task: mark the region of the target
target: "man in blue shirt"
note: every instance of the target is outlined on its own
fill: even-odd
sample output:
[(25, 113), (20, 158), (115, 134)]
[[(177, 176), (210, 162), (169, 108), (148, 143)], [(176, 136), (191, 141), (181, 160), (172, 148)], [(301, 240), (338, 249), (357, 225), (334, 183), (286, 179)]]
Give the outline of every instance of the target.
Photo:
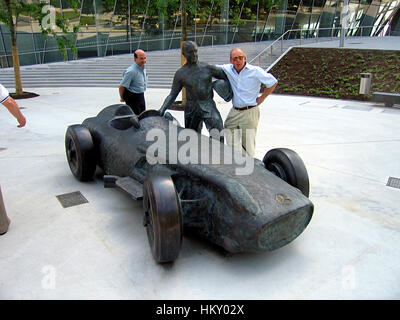
[(124, 71), (122, 80), (119, 87), (120, 102), (125, 102), (132, 110), (136, 115), (138, 115), (145, 110), (145, 102), (144, 93), (147, 87), (148, 78), (147, 73), (145, 66), (146, 62), (146, 54), (142, 49), (137, 49), (134, 53), (134, 63)]
[[(259, 106), (275, 88), (278, 82), (276, 78), (259, 67), (251, 65), (246, 62), (246, 54), (239, 48), (231, 49), (230, 58), (230, 64), (220, 65), (226, 74), (233, 90), (232, 108), (229, 113), (225, 121), (224, 127), (228, 130), (226, 138), (228, 144), (241, 149), (243, 153), (246, 153), (253, 158), (255, 151), (256, 135), (260, 114)], [(259, 96), (262, 83), (267, 87)]]

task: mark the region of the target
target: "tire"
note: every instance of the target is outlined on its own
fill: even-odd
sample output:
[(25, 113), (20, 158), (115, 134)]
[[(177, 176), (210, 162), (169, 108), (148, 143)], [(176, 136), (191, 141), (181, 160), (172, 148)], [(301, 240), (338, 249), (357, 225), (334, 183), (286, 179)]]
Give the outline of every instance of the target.
[(158, 173), (149, 173), (144, 182), (143, 189), (144, 225), (146, 228), (149, 244), (151, 248), (152, 254), (157, 263), (162, 263), (171, 262), (178, 258), (182, 241), (182, 219), (180, 202), (173, 181), (169, 175)]
[(285, 181), (289, 184), (298, 189), (307, 197), (309, 197), (309, 180), (307, 171), (305, 166), (303, 162), (297, 153), (290, 149), (282, 148), (277, 148), (271, 150), (267, 152), (263, 159), (264, 164), (266, 169), (270, 171)]
[(72, 125), (67, 128), (65, 139), (65, 145), (67, 158), (70, 169), (74, 176), (80, 181), (87, 181), (92, 179), (94, 175), (96, 167), (96, 161), (95, 157), (93, 140), (89, 131), (85, 126), (81, 125)]

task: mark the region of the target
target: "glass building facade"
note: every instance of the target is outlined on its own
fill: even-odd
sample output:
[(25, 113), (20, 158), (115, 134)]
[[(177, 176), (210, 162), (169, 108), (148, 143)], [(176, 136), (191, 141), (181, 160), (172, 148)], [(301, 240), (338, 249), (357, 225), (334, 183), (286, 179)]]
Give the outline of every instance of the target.
[[(201, 46), (242, 42), (274, 40), (284, 34), (286, 38), (305, 37), (336, 37), (340, 36), (341, 13), (345, 4), (344, 0), (282, 0), (262, 1), (214, 0), (185, 0), (183, 10), (186, 14), (186, 27), (187, 39), (196, 41)], [(182, 27), (181, 6), (182, 1), (161, 0), (157, 1), (143, 0), (81, 0), (76, 10), (72, 9), (69, 0), (49, 0), (45, 2), (55, 9), (55, 14), (68, 18), (71, 26), (79, 26), (78, 32), (71, 38), (78, 49), (76, 56), (69, 50), (66, 59), (105, 56), (131, 52), (139, 47), (145, 50), (165, 50), (179, 47)], [(348, 27), (345, 35), (361, 36), (400, 35), (400, 0), (348, 0)], [(45, 40), (41, 32), (38, 22), (33, 20), (29, 15), (20, 15), (17, 22), (17, 42), (21, 65), (63, 61), (64, 57), (54, 39)], [(4, 24), (0, 24), (0, 67), (12, 67), (10, 31)], [(30, 3), (38, 0), (25, 0)]]

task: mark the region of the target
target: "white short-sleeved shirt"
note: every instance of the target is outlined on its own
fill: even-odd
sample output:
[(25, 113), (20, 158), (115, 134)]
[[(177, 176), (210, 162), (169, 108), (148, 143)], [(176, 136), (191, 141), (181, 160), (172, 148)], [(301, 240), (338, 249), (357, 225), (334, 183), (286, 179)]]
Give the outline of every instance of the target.
[(10, 97), (9, 92), (4, 86), (0, 84), (0, 103), (2, 103), (8, 99)]
[(278, 81), (272, 74), (268, 73), (260, 67), (251, 65), (246, 63), (243, 69), (238, 73), (234, 67), (230, 62), (229, 64), (217, 65), (223, 69), (229, 80), (234, 94), (232, 101), (234, 107), (254, 106), (257, 105), (256, 99), (259, 94), (261, 84), (265, 84), (267, 88), (271, 87)]

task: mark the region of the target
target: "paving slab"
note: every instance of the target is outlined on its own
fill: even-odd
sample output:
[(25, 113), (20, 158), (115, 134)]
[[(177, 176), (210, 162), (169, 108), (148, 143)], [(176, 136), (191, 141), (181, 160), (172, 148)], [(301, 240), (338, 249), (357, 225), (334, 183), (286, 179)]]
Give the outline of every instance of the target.
[[(18, 101), (27, 119), (27, 126), (20, 129), (5, 108), (0, 108), (0, 182), (8, 215), (12, 222), (8, 232), (0, 238), (0, 299), (280, 299), (398, 299), (400, 295), (400, 211), (399, 207), (400, 189), (385, 185), (390, 177), (400, 178), (400, 110), (365, 102), (272, 94), (261, 106), (261, 116), (257, 139), (256, 157), (261, 159), (270, 148), (285, 147), (295, 150), (305, 162), (310, 177), (310, 198), (315, 205), (314, 215), (307, 229), (293, 242), (275, 251), (258, 254), (228, 254), (208, 242), (191, 235), (184, 236), (180, 256), (173, 264), (159, 265), (153, 260), (142, 221), (142, 205), (116, 189), (104, 189), (99, 173), (92, 182), (81, 183), (72, 176), (65, 157), (64, 138), (66, 128), (96, 114), (104, 107), (119, 102), (117, 88), (31, 88), (39, 97)], [(151, 89), (146, 92), (148, 108), (159, 108), (170, 90)], [(64, 208), (56, 196), (79, 191), (88, 202)], [(215, 98), (223, 119), (227, 117), (231, 104)], [(183, 112), (172, 111), (173, 115), (183, 124)]]

